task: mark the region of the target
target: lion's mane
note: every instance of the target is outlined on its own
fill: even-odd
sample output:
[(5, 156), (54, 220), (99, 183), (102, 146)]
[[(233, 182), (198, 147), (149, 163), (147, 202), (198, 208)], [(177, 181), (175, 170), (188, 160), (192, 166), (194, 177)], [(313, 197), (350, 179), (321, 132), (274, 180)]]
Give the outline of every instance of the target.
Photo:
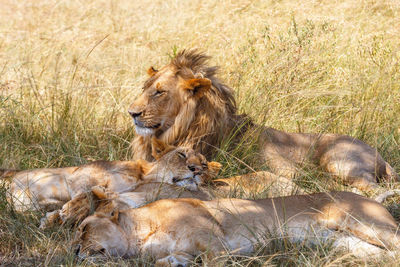
[[(216, 76), (218, 66), (209, 67), (207, 64), (210, 57), (196, 50), (183, 50), (174, 57), (170, 63), (171, 67), (175, 68), (177, 74), (182, 77), (193, 76), (197, 78), (208, 78), (212, 83), (211, 88), (205, 92), (203, 96), (199, 99), (191, 98), (182, 105), (179, 113), (176, 117), (173, 125), (164, 132), (158, 134), (157, 137), (167, 143), (178, 146), (189, 146), (200, 152), (208, 157), (211, 156), (224, 137), (228, 136), (237, 125), (241, 125), (249, 119), (244, 115), (236, 115), (237, 108), (233, 90), (219, 80)], [(150, 159), (150, 137), (136, 136), (132, 143), (134, 158)]]

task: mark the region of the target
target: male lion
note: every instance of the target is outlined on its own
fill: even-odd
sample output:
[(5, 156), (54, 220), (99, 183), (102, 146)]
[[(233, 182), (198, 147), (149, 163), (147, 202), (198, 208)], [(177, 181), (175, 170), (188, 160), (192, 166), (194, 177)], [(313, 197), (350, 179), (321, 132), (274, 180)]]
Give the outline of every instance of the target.
[(156, 136), (168, 144), (179, 145), (188, 145), (207, 156), (211, 155), (219, 145), (223, 138), (232, 133), (237, 133), (238, 139), (245, 130), (261, 128), (258, 135), (259, 145), (259, 152), (262, 158), (275, 173), (287, 177), (294, 177), (298, 167), (307, 163), (318, 165), (335, 177), (341, 179), (346, 183), (363, 190), (367, 190), (377, 187), (376, 180), (398, 180), (399, 177), (388, 163), (384, 161), (377, 151), (363, 142), (352, 137), (342, 135), (328, 134), (287, 133), (271, 128), (257, 127), (244, 115), (238, 115), (232, 89), (218, 80), (215, 75), (218, 67), (210, 67), (206, 64), (209, 57), (194, 50), (183, 50), (177, 54), (170, 63), (158, 70), (151, 67), (148, 71), (150, 77), (143, 86), (143, 91), (132, 104), (128, 111), (133, 118), (137, 135), (132, 143), (135, 158), (151, 160), (151, 136)]
[(192, 148), (174, 147), (166, 144), (159, 140), (153, 138), (152, 142), (153, 152), (153, 157), (157, 159), (153, 164), (144, 160), (130, 161), (98, 161), (76, 167), (37, 169), (18, 172), (12, 179), (10, 189), (10, 200), (18, 210), (35, 209), (39, 208), (49, 211), (61, 208), (65, 203), (81, 193), (89, 190), (94, 186), (99, 185), (115, 192), (122, 192), (131, 191), (139, 185), (150, 182), (161, 182), (173, 184), (187, 188), (190, 190), (197, 190), (198, 185), (202, 183), (203, 179), (211, 179), (208, 177), (201, 177), (207, 174), (207, 170), (209, 165), (204, 156), (196, 152)]
[[(259, 172), (245, 175), (208, 181), (209, 184), (199, 187), (197, 191), (191, 190), (187, 190), (187, 188), (166, 183), (154, 182), (143, 183), (137, 186), (133, 191), (120, 193), (110, 191), (103, 187), (97, 186), (92, 187), (90, 191), (79, 194), (63, 205), (62, 209), (52, 213), (48, 213), (46, 218), (41, 221), (41, 228), (45, 228), (57, 224), (62, 224), (68, 221), (75, 224), (80, 222), (94, 211), (109, 214), (115, 210), (121, 210), (131, 208), (137, 208), (159, 199), (182, 198), (193, 198), (203, 200), (210, 200), (217, 197), (221, 197), (236, 196), (248, 198), (261, 195), (269, 197), (286, 196), (304, 193), (294, 182), (283, 177), (279, 177), (271, 173), (265, 172)], [(221, 166), (218, 162), (208, 162), (208, 169), (203, 173), (203, 178), (208, 178), (215, 177), (218, 173)]]
[(193, 199), (180, 199), (160, 200), (137, 209), (124, 210), (110, 215), (98, 213), (86, 218), (79, 226), (75, 241), (78, 245), (76, 253), (81, 257), (99, 254), (123, 257), (133, 257), (140, 253), (155, 256), (157, 266), (186, 266), (199, 254), (204, 253), (211, 259), (227, 250), (232, 254), (248, 254), (254, 251), (254, 246), (261, 243), (267, 245), (269, 234), (277, 235), (295, 242), (319, 243), (325, 241), (332, 242), (333, 247), (345, 248), (357, 256), (378, 255), (386, 251), (381, 248), (389, 250), (400, 248), (400, 235), (395, 220), (382, 205), (371, 199), (349, 192), (331, 192), (257, 200), (223, 199), (204, 201)]

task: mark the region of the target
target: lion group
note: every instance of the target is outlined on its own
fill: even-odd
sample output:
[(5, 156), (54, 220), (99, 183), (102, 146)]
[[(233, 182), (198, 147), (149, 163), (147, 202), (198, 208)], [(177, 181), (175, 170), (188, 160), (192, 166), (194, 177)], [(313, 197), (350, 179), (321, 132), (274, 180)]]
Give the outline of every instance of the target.
[[(374, 148), (359, 140), (349, 136), (330, 134), (288, 133), (256, 124), (246, 115), (238, 114), (233, 90), (216, 77), (218, 67), (208, 66), (208, 56), (196, 50), (182, 50), (169, 63), (158, 70), (151, 67), (141, 93), (128, 109), (135, 126), (136, 136), (132, 143), (134, 159), (130, 161), (99, 161), (80, 166), (52, 169), (18, 170), (2, 170), (0, 175), (10, 180), (9, 200), (17, 210), (38, 209), (48, 212), (41, 222), (41, 228), (67, 223), (77, 226), (73, 247), (78, 258), (97, 257), (136, 257), (150, 254), (155, 260), (156, 266), (189, 266), (199, 254), (203, 261), (216, 262), (221, 255), (244, 255), (253, 253), (258, 245), (267, 245), (272, 238), (285, 238), (295, 242), (314, 244), (325, 242), (332, 244), (333, 249), (344, 250), (357, 257), (393, 255), (400, 249), (398, 224), (386, 209), (378, 201), (350, 192), (311, 193), (297, 185), (292, 179), (304, 166), (314, 165), (324, 171), (329, 177), (363, 192), (380, 192), (389, 195), (378, 182), (397, 182), (399, 178), (395, 171)], [(268, 170), (227, 178), (217, 177), (222, 164), (210, 161), (227, 139), (231, 149), (237, 148), (244, 139), (250, 139), (256, 147), (255, 156)], [(261, 191), (267, 198), (250, 200)], [(233, 195), (241, 198), (229, 198)]]

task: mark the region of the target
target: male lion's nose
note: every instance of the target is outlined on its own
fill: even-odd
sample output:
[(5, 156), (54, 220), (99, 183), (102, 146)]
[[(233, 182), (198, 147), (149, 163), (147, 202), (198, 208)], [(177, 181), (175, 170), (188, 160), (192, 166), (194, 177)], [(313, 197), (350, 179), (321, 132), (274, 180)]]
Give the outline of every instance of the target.
[(137, 112), (130, 110), (128, 110), (128, 113), (134, 118), (135, 118), (141, 115), (143, 113), (141, 112)]

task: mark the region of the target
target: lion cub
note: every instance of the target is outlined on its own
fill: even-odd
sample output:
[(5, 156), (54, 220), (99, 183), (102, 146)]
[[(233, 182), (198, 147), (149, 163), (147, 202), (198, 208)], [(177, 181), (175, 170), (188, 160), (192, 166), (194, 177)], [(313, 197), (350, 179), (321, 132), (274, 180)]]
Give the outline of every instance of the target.
[(257, 200), (223, 199), (204, 201), (193, 199), (168, 199), (160, 200), (136, 209), (125, 210), (111, 214), (97, 213), (86, 218), (78, 228), (75, 239), (77, 255), (82, 258), (97, 254), (122, 257), (136, 257), (139, 253), (152, 255), (156, 260), (156, 266), (188, 266), (195, 256), (205, 253), (209, 259), (229, 251), (234, 254), (245, 255), (253, 252), (256, 244), (268, 243), (268, 234), (275, 234), (280, 237), (289, 239), (294, 242), (308, 243), (331, 242), (334, 248), (347, 250), (357, 256), (378, 255), (385, 252), (384, 248), (390, 250), (400, 248), (400, 235), (397, 224), (386, 208), (374, 200), (349, 192), (331, 192)]
[(158, 161), (151, 163), (143, 160), (131, 161), (98, 161), (76, 167), (37, 169), (18, 172), (13, 178), (11, 182), (10, 193), (9, 199), (19, 211), (30, 209), (42, 209), (46, 211), (50, 211), (61, 208), (65, 203), (81, 193), (89, 190), (94, 186), (101, 186), (115, 192), (122, 192), (131, 191), (141, 184), (151, 182), (160, 182), (172, 184), (185, 187), (191, 190), (197, 190), (198, 185), (202, 183), (202, 176), (209, 166), (204, 156), (189, 148), (169, 146), (153, 137), (152, 144), (153, 155)]

